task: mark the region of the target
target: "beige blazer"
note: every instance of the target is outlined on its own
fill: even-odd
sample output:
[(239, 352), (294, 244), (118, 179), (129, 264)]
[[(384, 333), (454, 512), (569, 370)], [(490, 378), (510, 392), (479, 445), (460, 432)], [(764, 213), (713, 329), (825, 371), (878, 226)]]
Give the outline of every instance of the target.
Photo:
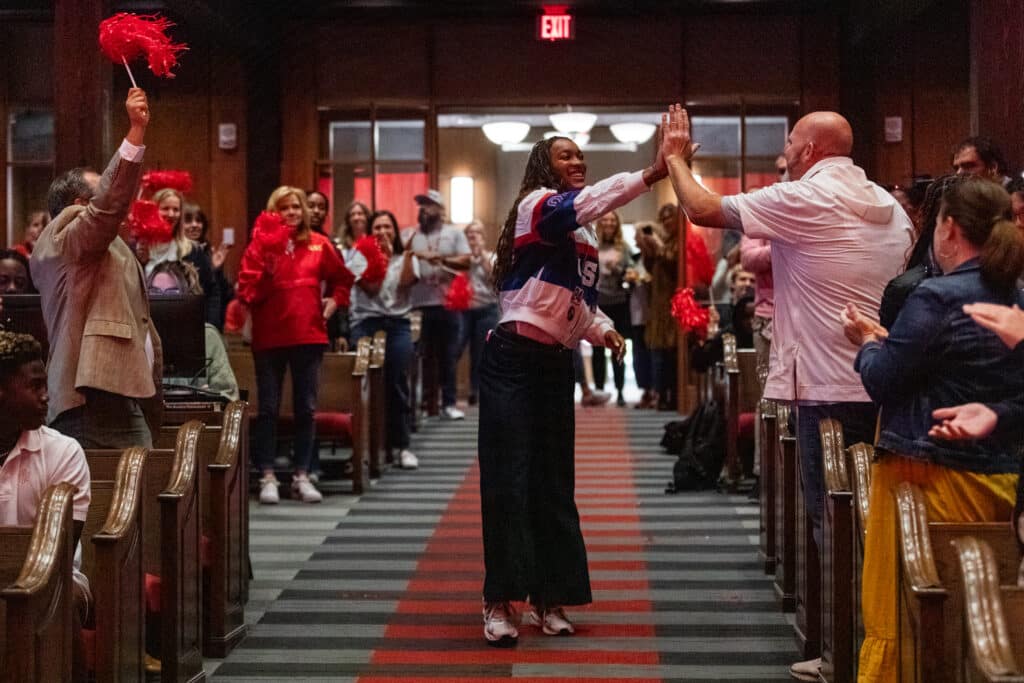
[[(88, 387), (139, 399), (158, 398), (162, 371), (160, 339), (151, 321), (143, 271), (129, 246), (118, 236), (118, 229), (128, 212), (141, 174), (141, 164), (127, 161), (117, 152), (102, 175), (99, 191), (87, 206), (70, 205), (48, 224), (40, 236), (31, 256), (31, 275), (40, 293), (50, 346), (48, 370), (49, 419), (85, 403), (85, 397), (77, 390)], [(153, 348), (152, 368), (146, 350), (147, 332)], [(157, 406), (143, 403), (149, 419)]]

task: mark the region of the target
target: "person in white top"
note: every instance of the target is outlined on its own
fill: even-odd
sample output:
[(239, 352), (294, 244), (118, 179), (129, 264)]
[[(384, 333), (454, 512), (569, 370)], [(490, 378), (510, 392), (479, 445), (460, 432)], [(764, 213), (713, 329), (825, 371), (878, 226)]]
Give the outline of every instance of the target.
[[(662, 148), (676, 194), (692, 221), (706, 227), (741, 229), (746, 236), (770, 241), (775, 300), (774, 333), (765, 397), (795, 403), (797, 410), (797, 432), (806, 504), (813, 521), (815, 542), (820, 545), (823, 492), (819, 421), (830, 416), (842, 422), (846, 443), (873, 442), (876, 411), (854, 369), (855, 349), (845, 343), (834, 312), (850, 301), (863, 311), (877, 311), (885, 284), (901, 270), (913, 233), (913, 223), (891, 195), (870, 180), (850, 157), (854, 137), (848, 121), (836, 112), (814, 112), (800, 119), (790, 132), (783, 151), (791, 179), (751, 193), (723, 197), (705, 190), (694, 178), (688, 164), (699, 146), (692, 142), (688, 114), (675, 104), (663, 118)], [(796, 664), (790, 673), (803, 680), (817, 680), (818, 659)]]
[[(0, 526), (33, 526), (39, 505), (48, 487), (66, 481), (77, 488), (73, 501), (73, 538), (76, 548), (72, 573), (74, 581), (73, 602), (79, 627), (86, 622), (92, 601), (88, 580), (81, 570), (81, 550), (79, 542), (87, 516), (91, 497), (89, 470), (83, 450), (76, 440), (44, 426), (48, 407), (47, 375), (39, 342), (30, 335), (0, 330), (0, 459)], [(80, 641), (76, 640), (75, 653), (76, 664), (83, 662)]]
[(372, 235), (376, 238), (389, 264), (385, 278), (381, 283), (369, 284), (360, 279), (352, 289), (350, 312), (350, 320), (353, 340), (371, 336), (382, 330), (386, 333), (385, 352), (386, 418), (387, 424), (385, 448), (397, 451), (400, 466), (405, 469), (417, 469), (419, 458), (409, 450), (412, 419), (409, 379), (409, 370), (414, 352), (409, 316), (411, 310), (410, 289), (420, 277), (418, 260), (399, 238), (396, 219), (390, 211), (380, 210), (371, 215), (370, 222)]

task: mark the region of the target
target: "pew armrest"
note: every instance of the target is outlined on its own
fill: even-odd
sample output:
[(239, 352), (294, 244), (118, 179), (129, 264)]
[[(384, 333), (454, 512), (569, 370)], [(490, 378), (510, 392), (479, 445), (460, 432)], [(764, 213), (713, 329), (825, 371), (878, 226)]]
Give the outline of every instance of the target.
[[(29, 598), (41, 592), (50, 584), (55, 572), (60, 571), (60, 563), (67, 558), (62, 556), (62, 543), (70, 546), (71, 539), (73, 498), (78, 488), (69, 483), (63, 482), (48, 488), (44, 493), (34, 527), (28, 552), (20, 574), (13, 584), (3, 589), (2, 597), (9, 601)], [(73, 548), (69, 551), (73, 554)]]
[(99, 545), (117, 543), (131, 533), (137, 520), (143, 493), (143, 468), (148, 451), (141, 447), (132, 447), (124, 451), (119, 462), (115, 480), (117, 483), (113, 490), (113, 495), (108, 516), (101, 530), (93, 536), (93, 542)]
[(247, 414), (249, 405), (244, 401), (234, 401), (226, 407), (224, 413), (222, 434), (215, 460), (208, 464), (208, 470), (212, 471), (219, 470), (229, 470), (238, 464), (243, 432), (248, 426)]
[[(984, 541), (972, 536), (958, 538), (952, 541), (958, 556), (964, 588), (965, 620), (973, 665), (990, 681), (1024, 681), (1024, 677), (1014, 655), (1012, 642), (1004, 609), (999, 577), (999, 568), (990, 545)], [(1009, 588), (1005, 590), (1021, 592), (1021, 588)]]
[(927, 514), (923, 496), (917, 487), (907, 482), (901, 482), (894, 494), (896, 498), (902, 563), (908, 587), (916, 594), (923, 596), (934, 595), (937, 591), (945, 594), (936, 565), (928, 525)]
[(837, 420), (826, 418), (819, 421), (819, 431), (823, 453), (824, 479), (826, 490), (831, 493), (840, 491), (847, 492), (851, 490), (846, 464), (843, 433), (841, 424)]
[(852, 473), (852, 481), (861, 540), (863, 544), (867, 523), (869, 510), (871, 475), (871, 463), (874, 457), (874, 448), (866, 443), (858, 443), (851, 446), (848, 450)]

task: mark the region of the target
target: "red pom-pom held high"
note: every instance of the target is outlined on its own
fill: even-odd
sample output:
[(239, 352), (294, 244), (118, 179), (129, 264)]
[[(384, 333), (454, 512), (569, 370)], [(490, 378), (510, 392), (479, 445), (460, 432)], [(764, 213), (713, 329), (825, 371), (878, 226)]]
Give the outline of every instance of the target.
[(138, 88), (128, 63), (144, 55), (152, 72), (159, 77), (173, 78), (172, 69), (177, 66), (177, 54), (188, 49), (185, 44), (173, 43), (166, 31), (174, 24), (169, 20), (158, 15), (137, 15), (130, 13), (120, 12), (102, 21), (99, 28), (99, 43), (102, 51), (112, 62), (124, 64), (133, 86)]

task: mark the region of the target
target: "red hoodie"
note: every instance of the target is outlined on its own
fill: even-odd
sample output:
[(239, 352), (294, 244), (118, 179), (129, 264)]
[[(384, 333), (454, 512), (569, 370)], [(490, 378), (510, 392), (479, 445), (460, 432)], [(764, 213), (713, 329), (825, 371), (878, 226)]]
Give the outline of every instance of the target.
[[(321, 293), (321, 282), (326, 282), (338, 306), (348, 306), (349, 294), (354, 278), (345, 266), (329, 239), (318, 233), (310, 232), (308, 241), (295, 243), (291, 254), (267, 255), (255, 241), (250, 243), (243, 255), (238, 276), (238, 297), (250, 307), (252, 319), (252, 347), (254, 351), (297, 345), (327, 343), (326, 324), (322, 314)], [(269, 257), (275, 259), (271, 274), (265, 271), (264, 264)]]

